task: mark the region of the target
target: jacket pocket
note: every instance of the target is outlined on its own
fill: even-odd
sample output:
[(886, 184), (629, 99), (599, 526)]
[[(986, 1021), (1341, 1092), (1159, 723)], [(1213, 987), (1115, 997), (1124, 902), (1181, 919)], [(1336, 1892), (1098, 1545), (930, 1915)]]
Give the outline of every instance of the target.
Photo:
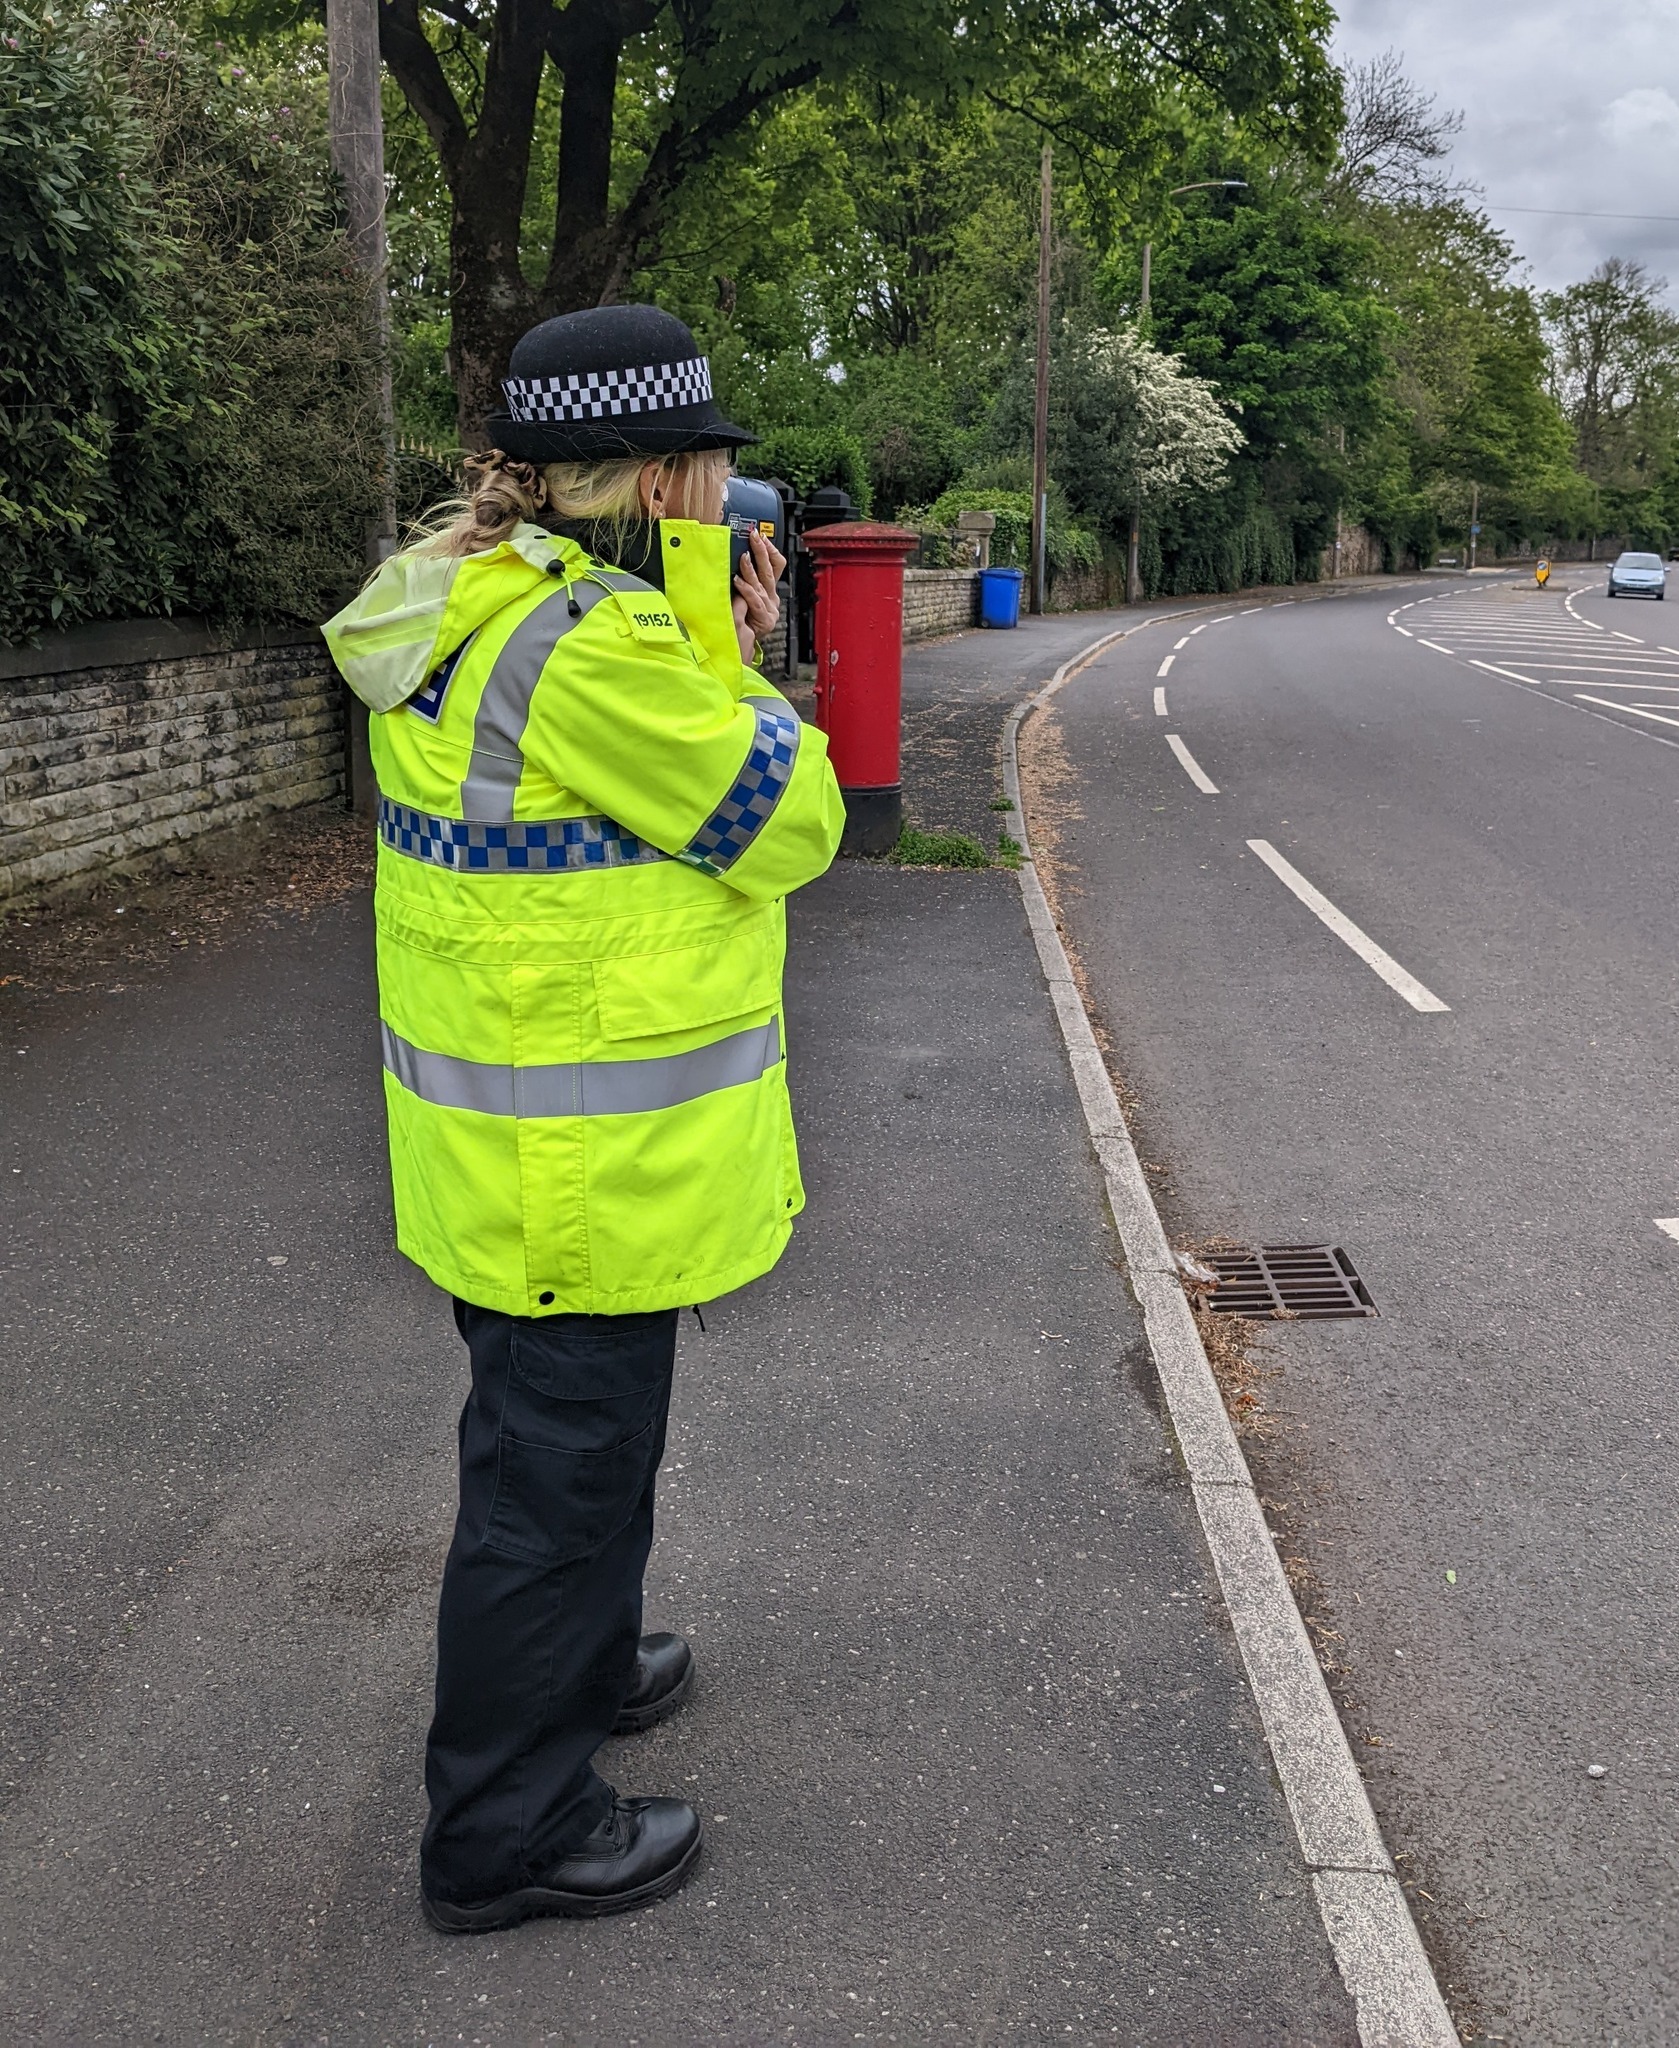
[(643, 1038), (697, 1028), (775, 1009), (780, 1003), (781, 957), (775, 928), (758, 921), (750, 928), (719, 941), (645, 954), (596, 960), (593, 974), (602, 1035), (611, 1040)]

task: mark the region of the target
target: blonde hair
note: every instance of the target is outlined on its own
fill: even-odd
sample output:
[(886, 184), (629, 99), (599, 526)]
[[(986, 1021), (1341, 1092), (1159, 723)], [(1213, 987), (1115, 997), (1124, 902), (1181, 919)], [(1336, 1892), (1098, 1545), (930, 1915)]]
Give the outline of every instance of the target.
[[(651, 456), (633, 453), (590, 462), (557, 462), (539, 466), (511, 459), (497, 448), (464, 459), (468, 480), (465, 495), (440, 507), (432, 523), (416, 531), (405, 552), (458, 557), (492, 549), (510, 537), (519, 523), (599, 522), (611, 543), (622, 546), (632, 528), (646, 521), (639, 479)], [(732, 460), (727, 450), (682, 451), (662, 458), (654, 483), (657, 490), (696, 473), (706, 482), (722, 483)]]

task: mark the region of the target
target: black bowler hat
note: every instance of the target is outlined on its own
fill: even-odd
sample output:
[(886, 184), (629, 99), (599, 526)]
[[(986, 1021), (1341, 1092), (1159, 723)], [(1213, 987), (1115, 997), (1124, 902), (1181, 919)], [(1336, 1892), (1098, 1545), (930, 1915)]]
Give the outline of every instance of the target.
[(502, 382), (508, 410), (488, 415), (484, 426), (492, 444), (514, 459), (537, 463), (599, 459), (629, 453), (661, 454), (742, 446), (757, 438), (723, 418), (713, 399), (709, 364), (683, 322), (653, 306), (623, 305), (586, 310), (550, 319), (525, 333), (513, 348), (509, 376)]

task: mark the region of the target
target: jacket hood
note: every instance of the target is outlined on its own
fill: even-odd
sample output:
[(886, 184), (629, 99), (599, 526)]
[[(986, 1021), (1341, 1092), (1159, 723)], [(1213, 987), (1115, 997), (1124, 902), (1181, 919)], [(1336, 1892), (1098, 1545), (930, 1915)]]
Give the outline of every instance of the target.
[(496, 612), (554, 574), (550, 564), (561, 562), (567, 575), (577, 574), (585, 559), (577, 542), (522, 523), (510, 538), (493, 549), (460, 558), (405, 552), (387, 559), (356, 598), (322, 627), (326, 643), (349, 688), (376, 714), (393, 710), (418, 691), (438, 666)]

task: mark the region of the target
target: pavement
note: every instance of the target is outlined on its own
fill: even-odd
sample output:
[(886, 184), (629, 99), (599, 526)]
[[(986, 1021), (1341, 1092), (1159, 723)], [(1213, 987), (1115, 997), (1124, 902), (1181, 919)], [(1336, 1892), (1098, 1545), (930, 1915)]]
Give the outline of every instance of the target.
[[(1605, 601), (1600, 577), (1563, 564), (1546, 594), (1510, 578), (1426, 580), (1254, 610), (1239, 600), (1194, 634), (1187, 623), (1126, 640), (1066, 686), (1032, 738), (1054, 827), (1062, 916), (1177, 1238), (1342, 1244), (1372, 1291), (1380, 1319), (1267, 1326), (1261, 1357), (1273, 1434), (1248, 1448), (1326, 1651), (1378, 1813), (1466, 2039), (1649, 2048), (1679, 2039), (1679, 1710), (1673, 1390), (1679, 1199), (1672, 1102), (1679, 1015), (1673, 936), (1679, 779), (1679, 661), (1656, 605)], [(1417, 1009), (1262, 862), (1261, 840), (1445, 1009)]]
[[(793, 903), (788, 1035), (811, 1207), (775, 1274), (684, 1323), (648, 1618), (694, 1639), (701, 1685), (682, 1716), (604, 1759), (624, 1789), (681, 1792), (707, 1817), (708, 1855), (695, 1882), (650, 1913), (451, 1942), (422, 1924), (414, 1881), (435, 1588), (452, 1512), (453, 1421), (467, 1378), (443, 1298), (389, 1246), (364, 861), (339, 823), (297, 819), (264, 840), (265, 884), (222, 894), (213, 870), (10, 933), (11, 957), (54, 962), (0, 997), (0, 1187), (6, 1188), (1, 1475), (10, 1518), (0, 1675), (0, 2037), (33, 2042), (748, 2044), (1077, 2041), (1346, 2048), (1356, 2037), (1177, 1461), (1013, 876), (843, 864)], [(1080, 616), (916, 650), (907, 679), (911, 819), (972, 830), (991, 821), (997, 735), (1006, 706), (1114, 621)]]

